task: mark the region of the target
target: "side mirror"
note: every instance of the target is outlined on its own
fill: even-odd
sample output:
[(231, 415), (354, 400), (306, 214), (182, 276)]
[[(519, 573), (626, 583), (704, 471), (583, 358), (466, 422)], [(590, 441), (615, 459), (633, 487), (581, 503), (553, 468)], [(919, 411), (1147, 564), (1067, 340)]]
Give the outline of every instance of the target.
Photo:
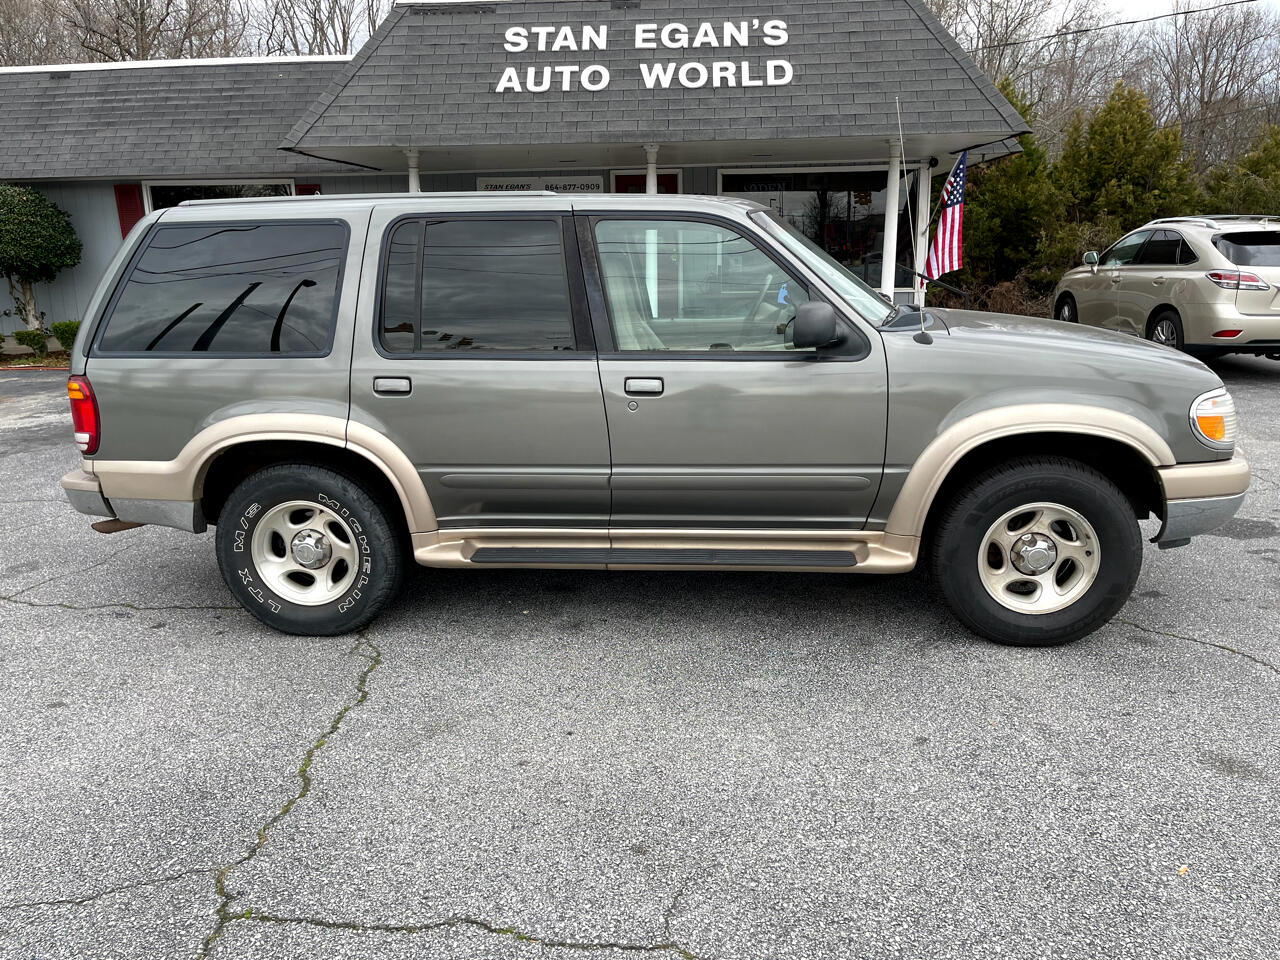
[(817, 301), (811, 301), (799, 305), (793, 324), (793, 346), (797, 349), (820, 349), (838, 344), (842, 339), (838, 331), (838, 320), (833, 307), (828, 303)]
[(1083, 263), (1089, 266), (1096, 271), (1099, 261), (1099, 256), (1097, 251), (1088, 251), (1083, 256)]

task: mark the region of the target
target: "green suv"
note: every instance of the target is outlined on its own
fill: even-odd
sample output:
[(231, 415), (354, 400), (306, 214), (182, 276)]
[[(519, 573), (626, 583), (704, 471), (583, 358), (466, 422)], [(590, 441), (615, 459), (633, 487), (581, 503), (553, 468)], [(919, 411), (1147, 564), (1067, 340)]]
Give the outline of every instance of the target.
[(1123, 605), (1141, 570), (1140, 518), (1157, 517), (1159, 546), (1177, 546), (1231, 518), (1250, 484), (1247, 464), (1234, 453), (1235, 411), (1221, 380), (1196, 360), (1116, 334), (1019, 317), (891, 306), (770, 210), (745, 201), (698, 197), (469, 193), (194, 202), (153, 213), (135, 228), (96, 290), (74, 351), (69, 391), (81, 466), (61, 480), (71, 503), (106, 532), (153, 523), (200, 533), (215, 524), (217, 558), (230, 591), (265, 624), (299, 634), (338, 634), (368, 624), (396, 595), (408, 566), (893, 573), (909, 571), (925, 556), (950, 608), (971, 630), (1000, 643), (1047, 646), (1083, 636)]

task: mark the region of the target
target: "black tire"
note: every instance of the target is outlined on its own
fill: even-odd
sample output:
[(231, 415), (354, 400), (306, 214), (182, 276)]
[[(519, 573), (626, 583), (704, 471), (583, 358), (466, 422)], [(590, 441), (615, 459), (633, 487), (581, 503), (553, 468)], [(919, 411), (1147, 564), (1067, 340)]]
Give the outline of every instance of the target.
[[(220, 570), (228, 587), (243, 607), (267, 625), (286, 633), (315, 636), (334, 636), (356, 631), (371, 622), (399, 591), (405, 575), (406, 555), (390, 509), (356, 480), (324, 466), (298, 463), (272, 466), (250, 476), (236, 488), (222, 508), (217, 526), (216, 549)], [(351, 583), (331, 601), (316, 606), (293, 602), (273, 590), (253, 560), (251, 547), (258, 524), (277, 507), (297, 500), (326, 507), (340, 516), (352, 534), (353, 549), (360, 562), (352, 567)]]
[[(1122, 492), (1106, 477), (1080, 462), (1063, 458), (1044, 457), (1009, 462), (979, 475), (944, 510), (934, 530), (931, 546), (932, 573), (950, 609), (969, 630), (993, 642), (1013, 646), (1042, 647), (1066, 643), (1087, 635), (1108, 621), (1125, 603), (1141, 571), (1142, 538), (1132, 506)], [(1031, 614), (1010, 609), (997, 601), (984, 583), (979, 570), (979, 551), (989, 528), (1010, 510), (1041, 501), (1060, 504), (1075, 511), (1092, 526), (1097, 535), (1098, 569), (1092, 584), (1070, 605), (1053, 612)]]
[[(1145, 333), (1145, 338), (1154, 342), (1160, 342), (1177, 350), (1181, 351), (1185, 350), (1185, 341), (1180, 316), (1175, 310), (1165, 309), (1149, 319)], [(1169, 331), (1170, 340), (1157, 339), (1157, 331), (1163, 329)]]
[(1054, 318), (1060, 321), (1077, 323), (1079, 322), (1078, 313), (1075, 300), (1070, 294), (1065, 294), (1059, 298), (1055, 307)]

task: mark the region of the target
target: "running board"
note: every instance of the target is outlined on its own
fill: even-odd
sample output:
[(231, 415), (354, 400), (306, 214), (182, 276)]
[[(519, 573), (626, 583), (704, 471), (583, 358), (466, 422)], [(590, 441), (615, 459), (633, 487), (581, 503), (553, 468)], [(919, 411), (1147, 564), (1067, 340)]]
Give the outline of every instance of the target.
[(845, 550), (655, 548), (480, 547), (469, 558), (474, 564), (593, 565), (658, 566), (755, 566), (772, 568), (787, 567), (854, 567), (858, 561), (854, 552)]

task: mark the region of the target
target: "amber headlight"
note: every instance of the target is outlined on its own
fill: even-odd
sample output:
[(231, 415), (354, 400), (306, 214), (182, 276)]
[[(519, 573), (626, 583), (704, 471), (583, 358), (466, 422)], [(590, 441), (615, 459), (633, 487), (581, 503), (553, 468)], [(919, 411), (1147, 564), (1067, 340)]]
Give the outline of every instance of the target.
[(1193, 402), (1190, 412), (1190, 423), (1193, 431), (1201, 442), (1216, 449), (1229, 449), (1235, 444), (1237, 430), (1237, 417), (1233, 399), (1224, 387), (1213, 391), (1203, 394)]

